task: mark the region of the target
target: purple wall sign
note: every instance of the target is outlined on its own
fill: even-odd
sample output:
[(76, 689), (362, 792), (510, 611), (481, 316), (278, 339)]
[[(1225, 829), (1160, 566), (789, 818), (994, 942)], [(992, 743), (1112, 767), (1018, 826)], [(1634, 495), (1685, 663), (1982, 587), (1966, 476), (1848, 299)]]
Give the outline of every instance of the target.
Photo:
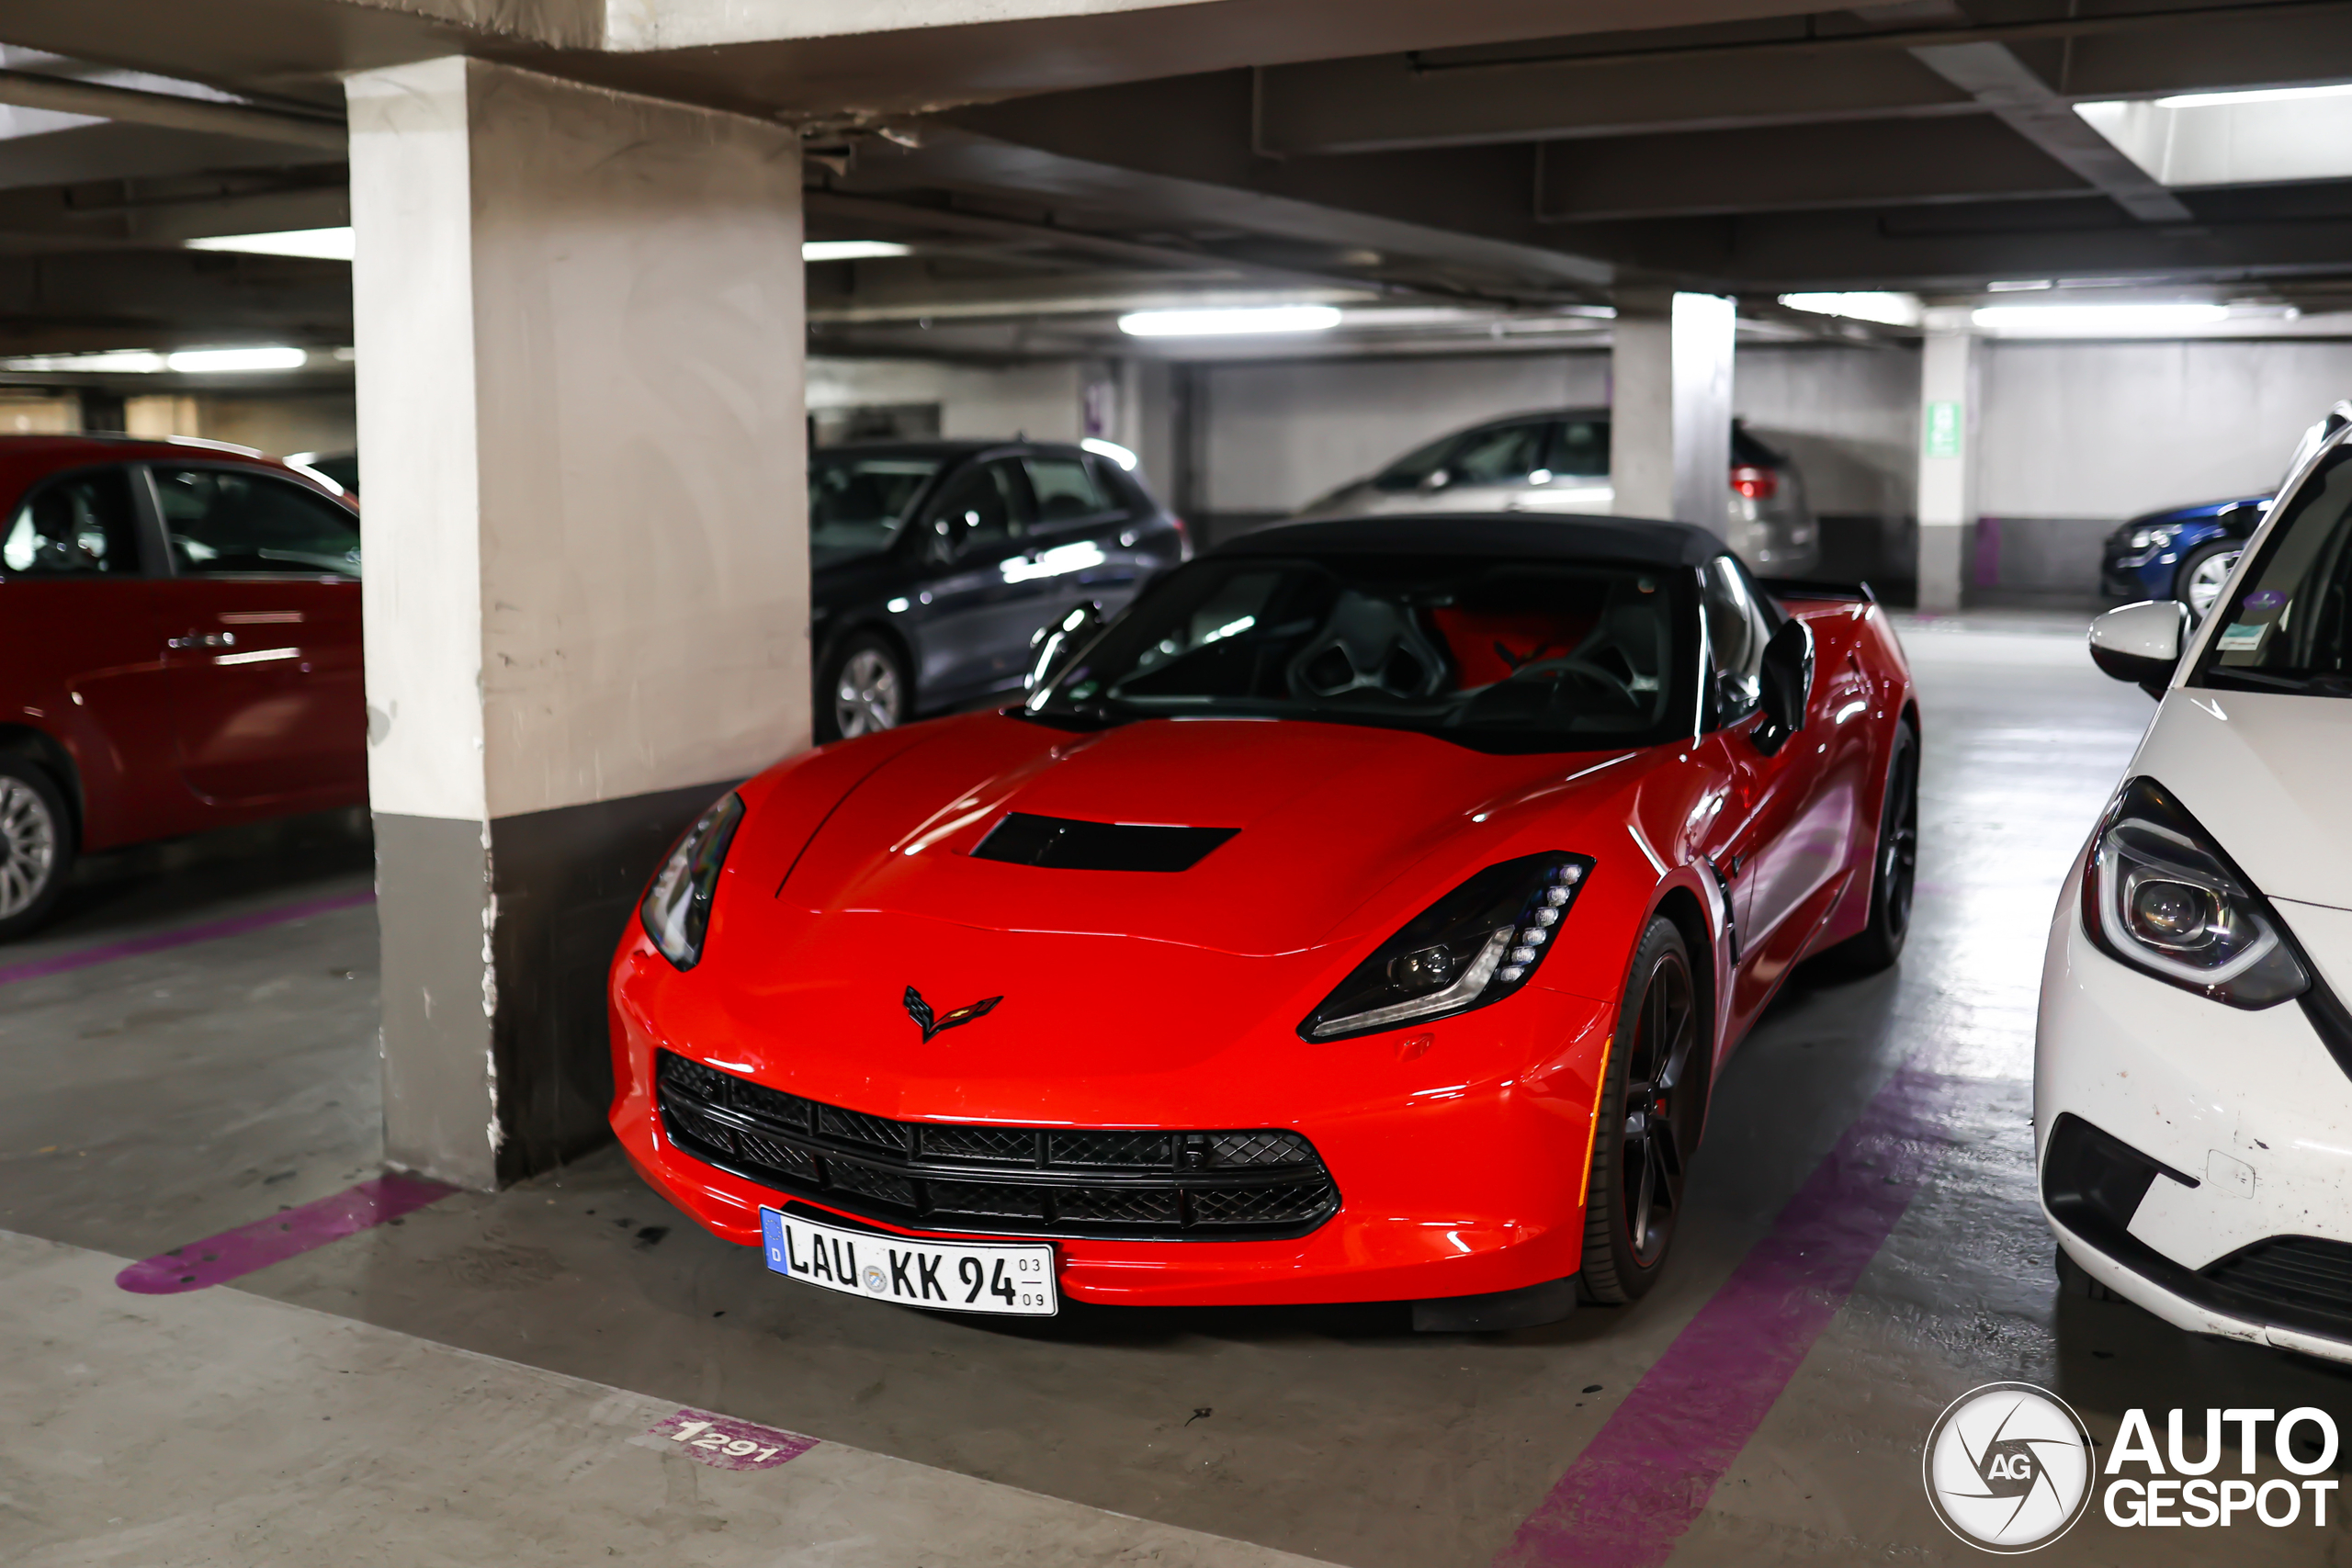
[(438, 1183), (401, 1175), (388, 1175), (358, 1183), (344, 1191), (127, 1266), (116, 1278), (119, 1287), (136, 1293), (166, 1294), (197, 1290), (225, 1282), (431, 1204), (458, 1190)]
[(818, 1439), (707, 1412), (683, 1408), (629, 1441), (635, 1445), (664, 1451), (674, 1450), (701, 1463), (729, 1471), (761, 1471), (784, 1464), (818, 1445)]

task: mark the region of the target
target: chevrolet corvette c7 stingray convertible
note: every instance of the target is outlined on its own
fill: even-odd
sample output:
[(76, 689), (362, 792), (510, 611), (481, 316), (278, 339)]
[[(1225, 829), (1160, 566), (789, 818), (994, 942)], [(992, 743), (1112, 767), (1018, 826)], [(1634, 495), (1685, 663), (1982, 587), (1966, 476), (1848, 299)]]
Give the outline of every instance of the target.
[(644, 1178), (716, 1235), (763, 1247), (767, 1268), (831, 1289), (945, 1310), (1050, 1314), (1063, 1299), (1136, 1305), (1408, 1302), (1420, 1328), (1512, 1327), (1644, 1294), (1665, 1265), (1717, 1071), (1794, 964), (1832, 948), (1860, 969), (1893, 964), (1908, 930), (1916, 840), (1919, 719), (1900, 644), (1867, 592), (1756, 581), (1713, 535), (1679, 524), (1483, 516), (1303, 522), (1254, 532), (1168, 574), (1105, 627), (1075, 613), (1055, 629), (1026, 701), (836, 743), (782, 761), (712, 806), (657, 874), (610, 971), (617, 1134)]

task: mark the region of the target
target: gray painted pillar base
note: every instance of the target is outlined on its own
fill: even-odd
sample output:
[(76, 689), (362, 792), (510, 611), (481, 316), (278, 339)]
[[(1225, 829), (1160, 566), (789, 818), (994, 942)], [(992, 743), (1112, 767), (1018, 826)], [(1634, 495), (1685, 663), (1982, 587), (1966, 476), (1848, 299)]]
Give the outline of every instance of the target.
[(605, 993), (607, 969), (649, 877), (676, 838), (729, 785), (721, 783), (477, 822), (387, 814), (376, 816), (385, 1032), (403, 1046), (384, 1055), (386, 1156), (393, 1165), (466, 1188), (490, 1191), (577, 1157), (605, 1141), (613, 1083)]
[(1918, 529), (1917, 561), (1917, 608), (1928, 612), (1956, 612), (1962, 606), (1965, 527), (1957, 524), (1922, 525)]

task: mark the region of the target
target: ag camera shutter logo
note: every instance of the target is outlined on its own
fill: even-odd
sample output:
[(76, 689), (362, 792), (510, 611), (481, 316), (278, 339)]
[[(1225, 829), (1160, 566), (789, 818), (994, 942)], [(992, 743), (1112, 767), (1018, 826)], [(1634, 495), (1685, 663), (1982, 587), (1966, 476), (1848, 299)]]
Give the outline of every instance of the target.
[(2013, 1554), (2035, 1551), (2065, 1535), (2088, 1508), (2097, 1472), (2095, 1448), (2086, 1427), (2072, 1409), (2050, 1392), (2026, 1382), (1998, 1382), (1973, 1389), (1949, 1405), (1930, 1431), (1923, 1459), (1924, 1482), (1930, 1504), (1939, 1521), (1964, 1541), (1989, 1552)]

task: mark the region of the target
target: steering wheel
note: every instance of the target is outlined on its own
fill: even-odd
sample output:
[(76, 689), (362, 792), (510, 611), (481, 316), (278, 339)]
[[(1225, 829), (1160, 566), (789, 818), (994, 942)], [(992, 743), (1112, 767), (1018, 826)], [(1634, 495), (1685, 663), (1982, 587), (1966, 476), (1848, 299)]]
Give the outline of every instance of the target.
[(1642, 705), (1630, 682), (1604, 667), (1580, 655), (1573, 654), (1558, 658), (1539, 660), (1521, 667), (1506, 678), (1509, 683), (1556, 675), (1572, 674), (1598, 682), (1631, 708), (1639, 709)]

